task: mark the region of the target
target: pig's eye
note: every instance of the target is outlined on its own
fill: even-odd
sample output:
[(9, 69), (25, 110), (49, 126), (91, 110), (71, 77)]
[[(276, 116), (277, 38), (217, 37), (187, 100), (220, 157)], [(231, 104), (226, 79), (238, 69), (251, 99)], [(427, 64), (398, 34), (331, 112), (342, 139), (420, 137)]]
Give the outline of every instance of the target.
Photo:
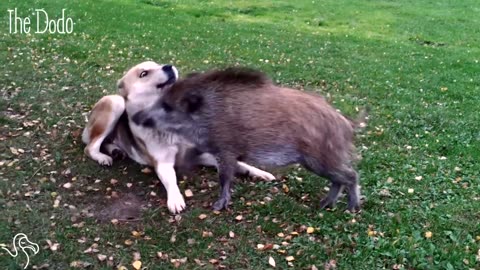
[(148, 75), (148, 71), (142, 71), (139, 76), (139, 78), (142, 78)]
[(165, 110), (165, 112), (171, 112), (173, 109), (170, 105), (164, 102), (163, 101), (162, 105), (161, 105), (163, 110)]

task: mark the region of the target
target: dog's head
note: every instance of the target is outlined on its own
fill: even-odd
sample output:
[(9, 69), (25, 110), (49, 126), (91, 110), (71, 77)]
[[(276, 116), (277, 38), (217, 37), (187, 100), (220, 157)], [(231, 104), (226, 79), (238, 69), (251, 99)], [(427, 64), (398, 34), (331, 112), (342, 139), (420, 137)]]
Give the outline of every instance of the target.
[(131, 95), (135, 95), (149, 93), (156, 93), (164, 89), (174, 83), (178, 78), (178, 71), (173, 65), (161, 65), (151, 61), (146, 61), (135, 66), (128, 70), (122, 78), (117, 83), (119, 94), (126, 98)]

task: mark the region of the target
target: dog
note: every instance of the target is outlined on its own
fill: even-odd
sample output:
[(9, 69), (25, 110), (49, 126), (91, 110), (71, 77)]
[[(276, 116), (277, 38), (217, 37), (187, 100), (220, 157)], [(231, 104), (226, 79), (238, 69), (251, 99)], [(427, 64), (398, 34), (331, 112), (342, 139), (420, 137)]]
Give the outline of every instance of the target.
[[(198, 151), (193, 145), (176, 134), (159, 129), (154, 130), (143, 127), (132, 122), (130, 116), (152, 105), (158, 97), (163, 95), (163, 91), (178, 80), (178, 71), (173, 65), (161, 65), (148, 60), (133, 67), (118, 81), (118, 95), (110, 95), (102, 97), (94, 106), (89, 116), (88, 121), (82, 135), (82, 141), (86, 144), (85, 154), (100, 164), (110, 166), (113, 161), (112, 157), (118, 157), (127, 156), (138, 163), (153, 167), (167, 192), (167, 205), (170, 212), (178, 213), (184, 210), (186, 205), (178, 186), (174, 166), (178, 161), (188, 164), (211, 166), (218, 166), (215, 158), (210, 154)], [(267, 180), (274, 180), (274, 175), (238, 161), (236, 172)]]
[(348, 208), (351, 212), (360, 210), (360, 195), (358, 174), (353, 166), (356, 158), (354, 144), (354, 132), (360, 125), (355, 121), (341, 114), (322, 97), (318, 95), (275, 85), (264, 73), (254, 70), (242, 68), (230, 68), (223, 70), (215, 70), (200, 74), (194, 74), (169, 86), (154, 105), (135, 114), (132, 119), (135, 123), (154, 129), (163, 129), (186, 138), (202, 151), (210, 152), (218, 158), (221, 193), (220, 198), (212, 205), (215, 210), (226, 209), (231, 199), (230, 188), (235, 166), (237, 160), (268, 166), (283, 166), (298, 163), (318, 175), (329, 179), (331, 183), (329, 193), (320, 203), (321, 208), (333, 208), (343, 188), (347, 188)]

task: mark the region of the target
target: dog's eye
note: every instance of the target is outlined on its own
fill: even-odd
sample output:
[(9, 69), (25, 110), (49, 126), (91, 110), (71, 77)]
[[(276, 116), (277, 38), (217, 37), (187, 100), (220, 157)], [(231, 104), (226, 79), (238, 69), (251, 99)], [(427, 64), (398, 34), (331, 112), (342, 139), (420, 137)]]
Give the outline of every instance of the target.
[(161, 104), (163, 110), (165, 110), (165, 112), (171, 112), (173, 109), (170, 105), (164, 102), (162, 102), (162, 106)]
[(139, 78), (142, 78), (148, 75), (148, 71), (142, 71), (139, 76)]

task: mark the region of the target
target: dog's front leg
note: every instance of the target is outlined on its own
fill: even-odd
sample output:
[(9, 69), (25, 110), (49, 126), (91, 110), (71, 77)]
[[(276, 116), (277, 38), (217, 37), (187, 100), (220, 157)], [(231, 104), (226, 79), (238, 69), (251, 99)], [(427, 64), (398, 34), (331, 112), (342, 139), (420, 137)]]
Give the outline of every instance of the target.
[[(175, 214), (180, 212), (185, 209), (186, 205), (183, 197), (181, 193), (177, 184), (177, 180), (176, 175), (174, 168), (175, 158), (177, 151), (176, 147), (170, 147), (162, 148), (162, 151), (156, 151), (157, 155), (155, 158), (155, 170), (158, 176), (166, 190), (167, 194), (167, 205), (170, 212)], [(158, 153), (163, 153), (159, 156)]]

